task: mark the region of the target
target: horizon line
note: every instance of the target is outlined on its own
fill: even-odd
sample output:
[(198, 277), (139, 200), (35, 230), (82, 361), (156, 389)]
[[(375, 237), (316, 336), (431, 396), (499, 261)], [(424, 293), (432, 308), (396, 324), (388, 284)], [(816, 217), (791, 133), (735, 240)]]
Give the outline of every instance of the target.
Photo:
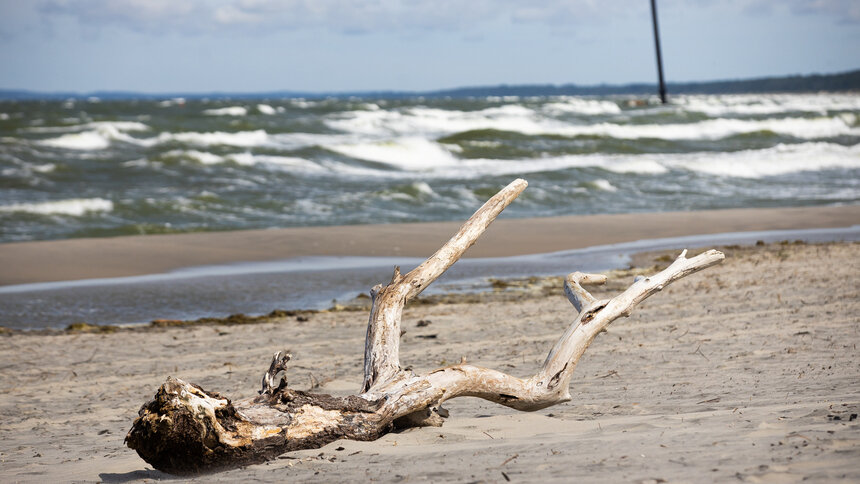
[[(401, 89), (375, 89), (312, 91), (297, 89), (277, 89), (253, 91), (239, 91), (223, 90), (201, 91), (184, 90), (152, 92), (118, 89), (98, 89), (86, 91), (65, 91), (61, 90), (43, 91), (24, 88), (10, 88), (0, 87), (0, 100), (60, 98), (80, 98), (104, 96), (120, 97), (125, 96), (154, 98), (167, 97), (190, 97), (194, 98), (215, 97), (264, 97), (268, 95), (277, 95), (285, 97), (354, 97), (388, 95), (403, 97), (440, 96), (462, 94), (467, 91), (502, 89), (565, 89), (619, 91), (613, 94), (641, 94), (643, 89), (657, 89), (657, 82), (639, 81), (641, 82), (587, 84), (565, 83), (536, 83), (467, 85), (444, 88), (417, 90)], [(751, 83), (776, 80), (797, 80), (819, 78), (836, 78), (857, 75), (860, 80), (860, 68), (832, 73), (789, 74), (743, 78), (729, 78), (698, 81), (669, 81), (666, 86), (687, 87)], [(860, 89), (859, 82), (848, 90)]]

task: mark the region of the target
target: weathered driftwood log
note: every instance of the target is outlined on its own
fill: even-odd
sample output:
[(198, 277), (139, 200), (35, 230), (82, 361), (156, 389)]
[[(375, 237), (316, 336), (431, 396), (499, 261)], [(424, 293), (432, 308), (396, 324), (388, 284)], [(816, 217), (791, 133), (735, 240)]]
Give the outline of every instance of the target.
[(532, 411), (570, 400), (569, 383), (576, 363), (597, 334), (618, 317), (627, 316), (638, 303), (678, 279), (723, 261), (724, 254), (711, 250), (687, 260), (685, 250), (668, 268), (649, 278), (638, 278), (625, 292), (609, 300), (597, 300), (581, 285), (605, 283), (606, 276), (574, 272), (566, 278), (563, 289), (579, 314), (551, 350), (541, 368), (530, 378), (519, 378), (494, 370), (463, 364), (447, 366), (420, 376), (400, 366), (399, 351), (401, 316), (405, 304), (420, 293), (463, 255), (498, 215), (528, 186), (524, 180), (515, 180), (481, 207), (441, 249), (405, 276), (396, 269), (389, 285), (377, 285), (371, 291), (373, 302), (366, 335), (363, 382), (360, 394), (343, 398), (289, 389), (285, 378), (275, 383), (278, 374), (284, 371), (291, 356), (277, 352), (263, 379), (259, 396), (236, 401), (170, 376), (157, 392), (153, 400), (144, 405), (126, 438), (127, 445), (157, 469), (174, 474), (191, 474), (261, 462), (291, 450), (316, 448), (337, 439), (374, 440), (397, 426), (440, 425), (447, 412), (439, 406), (446, 400), (461, 396), (478, 397), (520, 410)]

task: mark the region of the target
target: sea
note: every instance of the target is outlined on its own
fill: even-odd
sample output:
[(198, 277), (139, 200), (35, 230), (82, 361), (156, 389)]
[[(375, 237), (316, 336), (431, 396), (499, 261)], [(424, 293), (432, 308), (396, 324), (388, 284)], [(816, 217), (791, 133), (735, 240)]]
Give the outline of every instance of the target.
[(446, 98), (208, 99), (0, 101), (0, 242), (280, 227), (460, 220), (515, 177), (527, 178), (531, 186), (505, 213), (509, 217), (694, 210), (719, 208), (856, 204), (860, 198), (860, 94), (676, 95), (664, 106), (654, 98), (614, 97), (520, 97)]
[[(560, 97), (248, 99), (195, 99), (0, 101), (0, 242), (305, 226), (464, 220), (489, 197), (517, 177), (527, 178), (530, 187), (505, 211), (505, 217), (540, 217), (557, 215), (678, 211), (747, 207), (840, 205), (860, 203), (860, 94), (814, 94), (701, 95), (673, 96), (665, 106), (655, 98), (617, 97)], [(292, 260), (183, 269), (166, 274), (0, 287), (0, 325), (20, 329), (62, 328), (71, 323), (138, 324), (160, 318), (187, 319), (236, 313), (262, 314), (274, 309), (322, 309), (352, 297), (389, 278), (392, 265), (413, 266), (420, 260), (383, 258), (305, 258)], [(782, 240), (860, 240), (860, 225), (842, 229), (739, 234), (646, 241), (532, 256), (460, 260), (429, 292), (487, 290), (488, 278), (562, 274), (572, 270), (597, 271), (624, 266), (636, 251)]]

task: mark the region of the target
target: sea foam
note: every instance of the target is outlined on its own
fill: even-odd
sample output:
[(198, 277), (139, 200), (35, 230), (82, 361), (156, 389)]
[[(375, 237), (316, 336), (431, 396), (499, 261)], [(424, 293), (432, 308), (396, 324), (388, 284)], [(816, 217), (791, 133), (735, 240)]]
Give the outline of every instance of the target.
[[(391, 178), (409, 178), (411, 172), (421, 172), (422, 176), (443, 179), (469, 179), (493, 176), (551, 172), (577, 168), (598, 168), (617, 174), (662, 175), (672, 170), (684, 170), (715, 176), (746, 178), (760, 178), (800, 172), (833, 169), (860, 169), (860, 145), (846, 147), (835, 143), (813, 142), (798, 144), (781, 144), (772, 148), (729, 152), (704, 152), (653, 154), (592, 154), (520, 159), (458, 159), (448, 152), (439, 153), (443, 148), (412, 140), (409, 144), (386, 144), (337, 147), (344, 154), (395, 166), (398, 170), (394, 171), (380, 168), (363, 168), (333, 163), (329, 168), (339, 173), (360, 176)], [(594, 187), (611, 191), (614, 186), (603, 186), (598, 182), (593, 182)], [(408, 155), (410, 147), (421, 151), (423, 155)]]
[(195, 145), (205, 146), (220, 145), (243, 147), (252, 147), (265, 145), (270, 140), (265, 130), (261, 130), (233, 132), (193, 132), (163, 133), (153, 140), (144, 140), (147, 142), (154, 142), (159, 144), (171, 142), (180, 142)]
[(89, 198), (87, 199), (71, 199), (45, 202), (35, 203), (26, 203), (6, 205), (0, 205), (0, 212), (10, 213), (19, 212), (43, 215), (63, 215), (80, 217), (90, 212), (108, 212), (112, 211), (114, 207), (113, 202), (100, 198)]
[(202, 114), (213, 116), (243, 116), (247, 115), (248, 111), (247, 107), (237, 106), (230, 106), (232, 107), (217, 108), (204, 110)]
[(621, 109), (617, 103), (612, 101), (587, 99), (571, 97), (555, 102), (547, 103), (542, 106), (542, 110), (552, 115), (565, 114), (597, 115), (616, 114), (621, 114)]
[[(148, 125), (135, 121), (97, 121), (92, 122), (62, 126), (42, 126), (26, 128), (22, 131), (38, 133), (55, 133), (78, 132), (89, 130), (115, 129), (117, 131), (146, 131), (150, 129)], [(76, 121), (78, 118), (70, 118), (69, 121)]]
[(124, 133), (123, 131), (142, 131), (150, 128), (142, 123), (132, 122), (96, 122), (78, 126), (85, 128), (95, 128), (88, 131), (74, 132), (54, 138), (45, 139), (37, 142), (42, 145), (73, 150), (99, 150), (108, 148), (113, 140), (123, 141), (135, 144), (141, 144), (145, 142)]
[(819, 139), (847, 135), (860, 135), (860, 129), (844, 116), (809, 118), (796, 117), (765, 119), (737, 119), (733, 118), (713, 119), (690, 123), (658, 124), (625, 124), (605, 122), (591, 124), (571, 123), (540, 115), (532, 109), (520, 106), (513, 106), (507, 109), (493, 108), (470, 112), (418, 107), (402, 111), (385, 110), (379, 111), (354, 111), (341, 114), (324, 122), (330, 127), (347, 133), (378, 137), (393, 136), (416, 136), (437, 137), (477, 130), (493, 130), (510, 132), (533, 136), (542, 135), (554, 135), (570, 137), (596, 136), (620, 139), (713, 140), (739, 135), (766, 131), (804, 139)]
[(386, 164), (400, 169), (413, 171), (430, 170), (437, 170), (441, 168), (458, 164), (457, 158), (439, 144), (420, 137), (407, 137), (385, 142), (330, 146), (328, 149), (354, 158)]
[(257, 109), (261, 114), (268, 115), (272, 115), (276, 114), (276, 109), (269, 105), (265, 104), (259, 104), (257, 105)]
[(860, 111), (860, 96), (853, 94), (794, 94), (790, 95), (770, 94), (757, 94), (755, 95), (712, 95), (678, 96), (672, 98), (672, 104), (682, 107), (684, 111), (700, 112), (710, 116), (757, 115), (770, 115), (797, 112), (825, 115), (829, 112), (836, 111)]
[(822, 142), (789, 145), (780, 144), (772, 148), (757, 150), (746, 150), (735, 152), (700, 154), (686, 154), (667, 157), (666, 164), (712, 175), (746, 178), (757, 178), (809, 171), (818, 171), (826, 169), (860, 169), (860, 145), (848, 146)]

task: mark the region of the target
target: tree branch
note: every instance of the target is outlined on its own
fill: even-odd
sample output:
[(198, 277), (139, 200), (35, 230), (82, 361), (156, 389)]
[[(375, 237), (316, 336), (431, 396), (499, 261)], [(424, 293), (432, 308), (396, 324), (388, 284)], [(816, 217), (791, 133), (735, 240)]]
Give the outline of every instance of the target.
[(468, 248), (472, 246), (499, 214), (527, 187), (527, 181), (518, 178), (504, 188), (489, 200), (468, 219), (454, 236), (435, 253), (422, 263), (404, 276), (400, 275), (399, 268), (396, 268), (390, 284), (386, 286), (377, 285), (371, 290), (372, 306), (366, 337), (365, 347), (363, 392), (372, 389), (377, 383), (389, 381), (400, 372), (399, 351), (400, 325), (403, 308), (408, 301), (419, 294), (460, 258)]

